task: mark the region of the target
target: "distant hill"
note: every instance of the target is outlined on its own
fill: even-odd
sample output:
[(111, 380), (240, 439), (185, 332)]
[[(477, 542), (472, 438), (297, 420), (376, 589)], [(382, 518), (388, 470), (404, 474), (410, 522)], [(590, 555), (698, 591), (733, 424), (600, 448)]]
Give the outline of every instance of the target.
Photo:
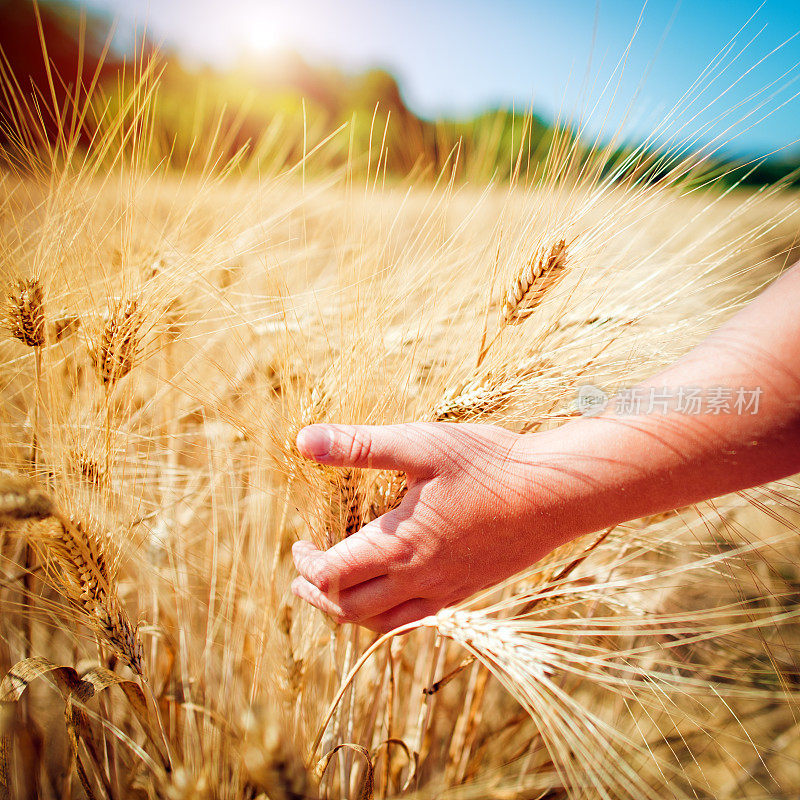
[[(34, 99), (41, 100), (38, 105), (44, 112), (41, 119), (44, 134), (53, 142), (58, 132), (58, 123), (52, 108), (64, 108), (68, 96), (82, 96), (95, 78), (105, 83), (117, 76), (123, 63), (111, 57), (101, 58), (109, 26), (105, 20), (91, 15), (86, 20), (82, 46), (80, 42), (80, 16), (73, 6), (54, 2), (41, 4), (39, 20), (31, 0), (0, 0), (0, 47), (3, 57), (0, 69), (3, 85), (0, 91), (0, 143), (9, 141), (20, 127), (13, 122), (27, 116), (28, 120), (37, 115)], [(16, 83), (29, 102), (21, 109), (11, 99), (5, 85), (9, 81)], [(50, 74), (55, 78), (51, 82), (48, 76), (48, 62), (44, 57), (41, 44), (42, 37), (46, 45)], [(92, 130), (85, 129), (80, 137), (87, 143)], [(29, 131), (36, 126), (23, 126)]]

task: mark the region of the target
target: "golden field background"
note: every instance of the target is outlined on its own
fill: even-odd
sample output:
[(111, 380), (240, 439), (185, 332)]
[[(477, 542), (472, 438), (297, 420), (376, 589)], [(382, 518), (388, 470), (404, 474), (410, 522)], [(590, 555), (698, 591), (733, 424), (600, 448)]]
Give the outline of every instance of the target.
[[(506, 584), (377, 644), (367, 630), (334, 624), (290, 595), (292, 541), (305, 537), (327, 546), (399, 500), (398, 476), (310, 466), (293, 449), (296, 430), (310, 422), (479, 421), (532, 432), (573, 417), (577, 388), (587, 382), (611, 392), (652, 374), (688, 349), (794, 260), (798, 197), (781, 185), (750, 192), (703, 181), (697, 157), (672, 162), (656, 152), (586, 148), (567, 133), (553, 138), (537, 170), (512, 150), (510, 181), (464, 181), (454, 152), (431, 179), (389, 173), (387, 140), (375, 134), (359, 152), (346, 127), (291, 165), (249, 156), (282, 146), (274, 132), (252, 152), (222, 155), (213, 136), (196, 140), (191, 169), (163, 161), (156, 73), (145, 67), (121, 102), (112, 97), (89, 146), (81, 143), (73, 107), (60, 118), (63, 137), (12, 135), (0, 173), (0, 280), (4, 294), (0, 434), (3, 502), (23, 486), (52, 498), (53, 511), (27, 520), (0, 515), (0, 733), (0, 797), (331, 798), (409, 797), (540, 798), (791, 798), (800, 792), (797, 489), (792, 479), (632, 524), (568, 545)], [(522, 325), (501, 326), (501, 300), (520, 272), (561, 240), (568, 242), (565, 274)], [(337, 166), (324, 154), (346, 148), (353, 155)], [(479, 365), (481, 342), (492, 342)]]

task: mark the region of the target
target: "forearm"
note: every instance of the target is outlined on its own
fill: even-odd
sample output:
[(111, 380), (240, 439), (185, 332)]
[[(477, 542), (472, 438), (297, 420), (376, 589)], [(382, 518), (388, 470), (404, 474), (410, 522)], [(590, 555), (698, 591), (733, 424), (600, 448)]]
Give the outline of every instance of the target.
[[(800, 306), (800, 273), (797, 266), (723, 328), (667, 370), (636, 388), (645, 400), (651, 391), (667, 406), (654, 413), (627, 413), (615, 402), (601, 415), (580, 419), (531, 440), (535, 468), (553, 535), (573, 536), (782, 478), (800, 470), (800, 336), (796, 311)], [(677, 400), (687, 389), (699, 390), (705, 402), (696, 414), (676, 411)], [(727, 410), (711, 414), (708, 397), (730, 392)], [(736, 404), (744, 396), (752, 405)]]

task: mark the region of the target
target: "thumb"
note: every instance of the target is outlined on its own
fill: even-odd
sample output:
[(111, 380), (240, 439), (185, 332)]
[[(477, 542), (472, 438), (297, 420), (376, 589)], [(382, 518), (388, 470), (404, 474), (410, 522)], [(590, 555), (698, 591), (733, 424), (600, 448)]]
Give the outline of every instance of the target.
[(335, 466), (397, 470), (420, 477), (427, 477), (435, 472), (439, 457), (439, 441), (431, 425), (410, 424), (379, 426), (316, 424), (304, 428), (299, 432), (296, 442), (301, 454), (320, 463)]

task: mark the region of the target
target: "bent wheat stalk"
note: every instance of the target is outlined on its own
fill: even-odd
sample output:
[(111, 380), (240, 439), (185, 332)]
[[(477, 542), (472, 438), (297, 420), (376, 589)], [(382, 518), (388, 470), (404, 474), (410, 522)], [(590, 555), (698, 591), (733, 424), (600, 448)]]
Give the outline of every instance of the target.
[(96, 629), (117, 654), (138, 676), (143, 674), (143, 651), (138, 631), (138, 626), (133, 623), (120, 603), (113, 586), (113, 578), (103, 544), (97, 535), (88, 532), (82, 524), (59, 514), (54, 517), (59, 523), (55, 530), (46, 532), (41, 540), (45, 549), (45, 555), (50, 557), (57, 569), (56, 579), (66, 596), (91, 628)]
[(341, 700), (359, 671), (373, 654), (385, 644), (394, 638), (405, 634), (422, 627), (436, 625), (431, 616), (402, 626), (381, 636), (372, 643), (359, 658), (345, 676), (335, 696), (329, 706), (328, 710), (319, 727), (306, 763), (310, 766), (315, 763), (315, 757), (327, 728)]

